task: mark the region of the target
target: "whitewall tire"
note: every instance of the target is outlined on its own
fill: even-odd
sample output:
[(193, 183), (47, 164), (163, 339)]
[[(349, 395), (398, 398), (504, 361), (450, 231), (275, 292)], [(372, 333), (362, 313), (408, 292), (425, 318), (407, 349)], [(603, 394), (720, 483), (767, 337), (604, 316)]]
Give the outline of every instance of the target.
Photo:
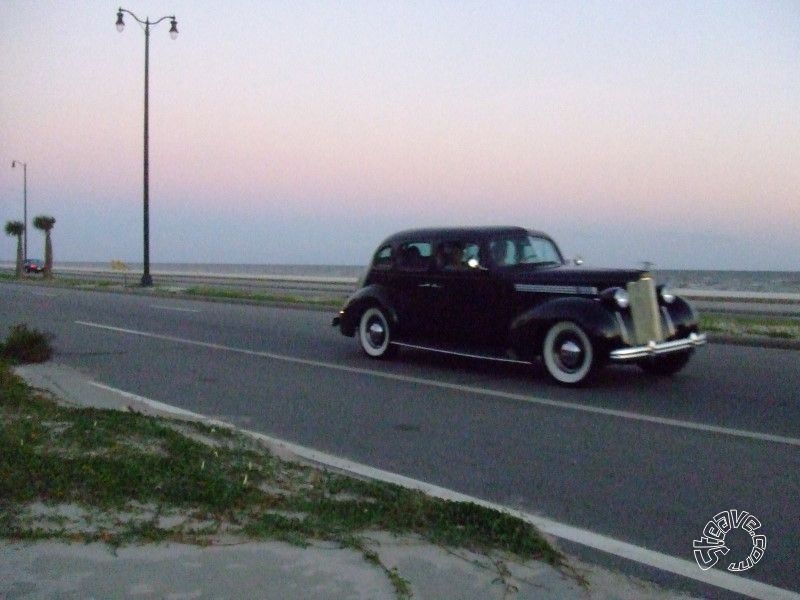
[(392, 356), (397, 347), (392, 344), (392, 327), (384, 311), (377, 307), (370, 307), (364, 311), (359, 321), (358, 332), (358, 338), (361, 348), (369, 357), (377, 359), (388, 358)]
[(589, 337), (581, 327), (572, 321), (560, 321), (551, 326), (546, 335), (542, 347), (542, 358), (549, 376), (559, 384), (570, 386), (576, 386), (586, 382), (593, 375), (597, 362), (593, 345)]

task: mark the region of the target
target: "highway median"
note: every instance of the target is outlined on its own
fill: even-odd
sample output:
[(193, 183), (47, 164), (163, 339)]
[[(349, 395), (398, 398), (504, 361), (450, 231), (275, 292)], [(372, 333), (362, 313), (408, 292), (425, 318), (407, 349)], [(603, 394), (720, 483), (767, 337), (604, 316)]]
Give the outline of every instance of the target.
[[(282, 306), (321, 311), (336, 311), (341, 307), (348, 294), (347, 281), (341, 278), (331, 278), (331, 285), (337, 286), (335, 291), (324, 291), (317, 288), (321, 278), (311, 278), (307, 281), (290, 278), (271, 277), (264, 280), (264, 287), (254, 286), (255, 278), (244, 279), (218, 277), (217, 284), (180, 283), (169, 280), (144, 289), (132, 280), (125, 283), (83, 273), (79, 273), (46, 280), (36, 277), (26, 277), (20, 281), (5, 273), (0, 273), (0, 281), (19, 281), (28, 285), (72, 288), (105, 292), (139, 294), (214, 302), (228, 302), (272, 306)], [(791, 349), (800, 349), (800, 316), (760, 312), (758, 308), (775, 304), (756, 295), (748, 305), (748, 312), (739, 314), (724, 309), (724, 303), (740, 302), (750, 296), (740, 294), (736, 296), (729, 292), (728, 296), (713, 295), (723, 308), (704, 308), (699, 310), (701, 330), (708, 333), (710, 342)], [(796, 306), (794, 294), (779, 298), (789, 306)], [(705, 300), (709, 294), (698, 292), (698, 299)], [(683, 290), (691, 299), (691, 291)]]

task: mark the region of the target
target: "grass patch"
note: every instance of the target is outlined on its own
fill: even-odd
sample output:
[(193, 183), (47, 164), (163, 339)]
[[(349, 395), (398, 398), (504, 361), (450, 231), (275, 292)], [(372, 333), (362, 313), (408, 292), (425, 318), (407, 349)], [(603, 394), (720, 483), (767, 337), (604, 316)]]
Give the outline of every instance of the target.
[(236, 289), (220, 288), (200, 286), (187, 288), (182, 293), (189, 296), (194, 296), (202, 298), (209, 298), (252, 301), (256, 302), (294, 304), (302, 304), (323, 306), (340, 307), (342, 303), (342, 299), (300, 297), (289, 295), (242, 291)]
[(700, 315), (700, 330), (704, 331), (742, 337), (757, 336), (789, 340), (800, 340), (800, 320), (789, 318), (775, 318), (762, 316), (754, 317), (711, 315)]
[(0, 361), (0, 537), (12, 539), (60, 538), (75, 541), (102, 541), (112, 545), (168, 540), (208, 544), (223, 536), (239, 539), (275, 539), (301, 545), (327, 540), (358, 551), (385, 571), (399, 597), (410, 597), (409, 585), (397, 572), (380, 563), (379, 550), (371, 547), (367, 533), (377, 530), (416, 535), (435, 544), (487, 553), (500, 551), (524, 560), (537, 559), (562, 567), (562, 556), (547, 543), (533, 526), (513, 516), (469, 503), (449, 502), (389, 484), (359, 480), (277, 458), (251, 438), (233, 430), (127, 412), (65, 406), (27, 386), (6, 363)]
[[(280, 294), (207, 286), (194, 286), (182, 289), (156, 285), (149, 289), (151, 293), (170, 297), (185, 296), (201, 299), (244, 301), (255, 303), (272, 304), (291, 304), (311, 306), (327, 307), (339, 309), (344, 301), (344, 297), (315, 297)], [(34, 283), (51, 287), (58, 287), (84, 289), (100, 291), (125, 291), (135, 293), (143, 289), (138, 283), (132, 280), (85, 279), (62, 275), (49, 280), (39, 280)], [(0, 280), (18, 281), (11, 275), (0, 273)]]

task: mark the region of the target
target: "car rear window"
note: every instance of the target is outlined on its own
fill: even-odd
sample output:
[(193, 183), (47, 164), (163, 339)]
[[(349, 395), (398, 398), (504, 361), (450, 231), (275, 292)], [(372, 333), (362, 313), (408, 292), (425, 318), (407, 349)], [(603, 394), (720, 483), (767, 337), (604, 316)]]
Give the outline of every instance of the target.
[(372, 264), (373, 268), (382, 269), (387, 269), (391, 267), (392, 263), (392, 247), (388, 245), (379, 249), (375, 254)]

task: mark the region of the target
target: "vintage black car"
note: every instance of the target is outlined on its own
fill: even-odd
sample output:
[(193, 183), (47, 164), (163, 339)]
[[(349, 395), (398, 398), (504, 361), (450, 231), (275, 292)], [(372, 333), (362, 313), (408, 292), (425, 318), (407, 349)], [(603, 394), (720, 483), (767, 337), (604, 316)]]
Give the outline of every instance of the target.
[(685, 366), (696, 347), (706, 342), (706, 335), (698, 332), (697, 315), (688, 303), (657, 285), (645, 270), (593, 269), (567, 264), (555, 242), (547, 234), (518, 227), (475, 227), (407, 230), (391, 236), (378, 246), (366, 275), (333, 322), (345, 336), (356, 336), (364, 352), (373, 359), (387, 358), (403, 346), (494, 360), (531, 363), (540, 357), (551, 379), (566, 386), (587, 383), (598, 368), (609, 362), (638, 364), (649, 373), (671, 375)]

